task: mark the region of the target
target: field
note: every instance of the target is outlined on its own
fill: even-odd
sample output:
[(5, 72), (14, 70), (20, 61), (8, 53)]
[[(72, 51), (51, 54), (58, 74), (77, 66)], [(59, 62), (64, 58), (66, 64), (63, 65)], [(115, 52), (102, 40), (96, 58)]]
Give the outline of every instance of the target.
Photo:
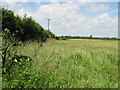
[[(54, 88), (58, 87), (63, 88), (87, 88), (85, 87), (92, 88), (117, 88), (118, 86), (118, 41), (116, 40), (106, 40), (76, 39), (71, 40), (73, 39), (69, 40), (50, 40), (47, 42), (42, 46), (41, 47), (39, 43), (33, 42), (27, 42), (25, 46), (18, 46), (13, 48), (13, 52), (16, 52), (16, 54), (21, 55), (27, 55), (31, 57), (33, 59), (32, 64), (28, 71), (30, 71), (32, 76), (31, 78), (32, 82), (29, 87), (37, 87)], [(30, 81), (26, 82), (29, 83), (29, 82)]]

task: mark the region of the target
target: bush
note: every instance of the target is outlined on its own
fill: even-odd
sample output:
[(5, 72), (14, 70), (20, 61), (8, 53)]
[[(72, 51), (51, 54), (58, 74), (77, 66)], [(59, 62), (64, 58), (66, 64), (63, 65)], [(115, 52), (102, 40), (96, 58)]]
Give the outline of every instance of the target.
[(60, 38), (56, 36), (55, 37), (56, 40), (60, 40)]
[(26, 42), (24, 41), (35, 40), (43, 42), (47, 40), (47, 38), (54, 38), (55, 35), (51, 32), (47, 30), (46, 30), (39, 24), (34, 20), (33, 21), (32, 17), (27, 17), (26, 13), (23, 18), (19, 17), (20, 16), (15, 16), (13, 11), (11, 10), (7, 10), (9, 9), (2, 8), (2, 28), (3, 32), (7, 27), (12, 35), (13, 33), (15, 38), (15, 39), (19, 41)]
[(22, 83), (28, 80), (29, 80), (30, 72), (29, 73), (28, 68), (30, 68), (32, 59), (28, 56), (17, 55), (13, 53), (11, 53), (11, 47), (15, 46), (20, 44), (20, 42), (15, 41), (15, 36), (11, 34), (12, 33), (8, 30), (10, 29), (5, 29), (2, 33), (2, 40), (3, 38), (2, 47), (2, 61), (3, 59), (2, 64), (3, 62), (2, 69), (2, 77), (3, 85), (2, 83), (3, 88), (6, 87), (4, 88), (19, 87), (23, 87)]

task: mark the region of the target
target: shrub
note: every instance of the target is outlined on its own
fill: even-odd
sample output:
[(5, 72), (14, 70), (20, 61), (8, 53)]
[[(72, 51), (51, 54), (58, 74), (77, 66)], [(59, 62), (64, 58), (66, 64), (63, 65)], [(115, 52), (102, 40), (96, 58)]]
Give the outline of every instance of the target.
[[(2, 83), (4, 89), (4, 87), (10, 88), (8, 87), (25, 87), (22, 84), (24, 80), (24, 82), (28, 80), (29, 80), (30, 72), (29, 73), (28, 68), (30, 68), (32, 59), (29, 56), (17, 55), (13, 53), (11, 53), (11, 47), (16, 46), (20, 44), (20, 42), (15, 41), (15, 36), (12, 34), (11, 33), (9, 30), (10, 29), (5, 29), (2, 33), (3, 42), (2, 45), (2, 61), (3, 59), (2, 64), (3, 62), (2, 69), (2, 74), (3, 78), (2, 76), (3, 85)], [(23, 80), (23, 81), (21, 80), (22, 78)]]
[(51, 32), (47, 30), (46, 30), (38, 23), (34, 20), (33, 21), (32, 17), (27, 17), (26, 13), (23, 18), (19, 17), (20, 16), (15, 16), (13, 11), (11, 10), (7, 10), (9, 9), (2, 8), (2, 28), (3, 32), (7, 27), (12, 35), (13, 33), (16, 40), (24, 42), (30, 40), (35, 40), (43, 42), (47, 40), (47, 38), (54, 38), (55, 35)]

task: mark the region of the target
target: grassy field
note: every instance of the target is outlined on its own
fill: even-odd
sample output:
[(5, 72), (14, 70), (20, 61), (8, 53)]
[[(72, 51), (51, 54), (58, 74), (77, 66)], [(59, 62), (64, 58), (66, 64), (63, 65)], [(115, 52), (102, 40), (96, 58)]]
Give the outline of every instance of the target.
[[(54, 88), (58, 87), (62, 88), (86, 88), (84, 87), (93, 88), (117, 88), (118, 86), (118, 41), (116, 40), (104, 40), (76, 39), (71, 40), (73, 39), (69, 40), (50, 40), (47, 42), (42, 46), (41, 47), (39, 43), (28, 42), (25, 46), (18, 46), (13, 48), (13, 51), (17, 53), (19, 55), (27, 55), (31, 57), (33, 59), (31, 68), (29, 68), (29, 72), (30, 71), (32, 76), (31, 78), (32, 82), (29, 87), (39, 87), (41, 86), (47, 88)], [(29, 83), (29, 82), (30, 81), (26, 82)]]

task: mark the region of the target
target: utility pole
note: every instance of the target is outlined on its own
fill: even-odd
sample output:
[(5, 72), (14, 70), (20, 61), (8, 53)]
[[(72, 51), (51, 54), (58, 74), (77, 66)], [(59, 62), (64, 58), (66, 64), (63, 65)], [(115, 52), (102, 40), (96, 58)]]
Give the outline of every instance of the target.
[(48, 31), (49, 29), (49, 23), (50, 19), (48, 19)]

